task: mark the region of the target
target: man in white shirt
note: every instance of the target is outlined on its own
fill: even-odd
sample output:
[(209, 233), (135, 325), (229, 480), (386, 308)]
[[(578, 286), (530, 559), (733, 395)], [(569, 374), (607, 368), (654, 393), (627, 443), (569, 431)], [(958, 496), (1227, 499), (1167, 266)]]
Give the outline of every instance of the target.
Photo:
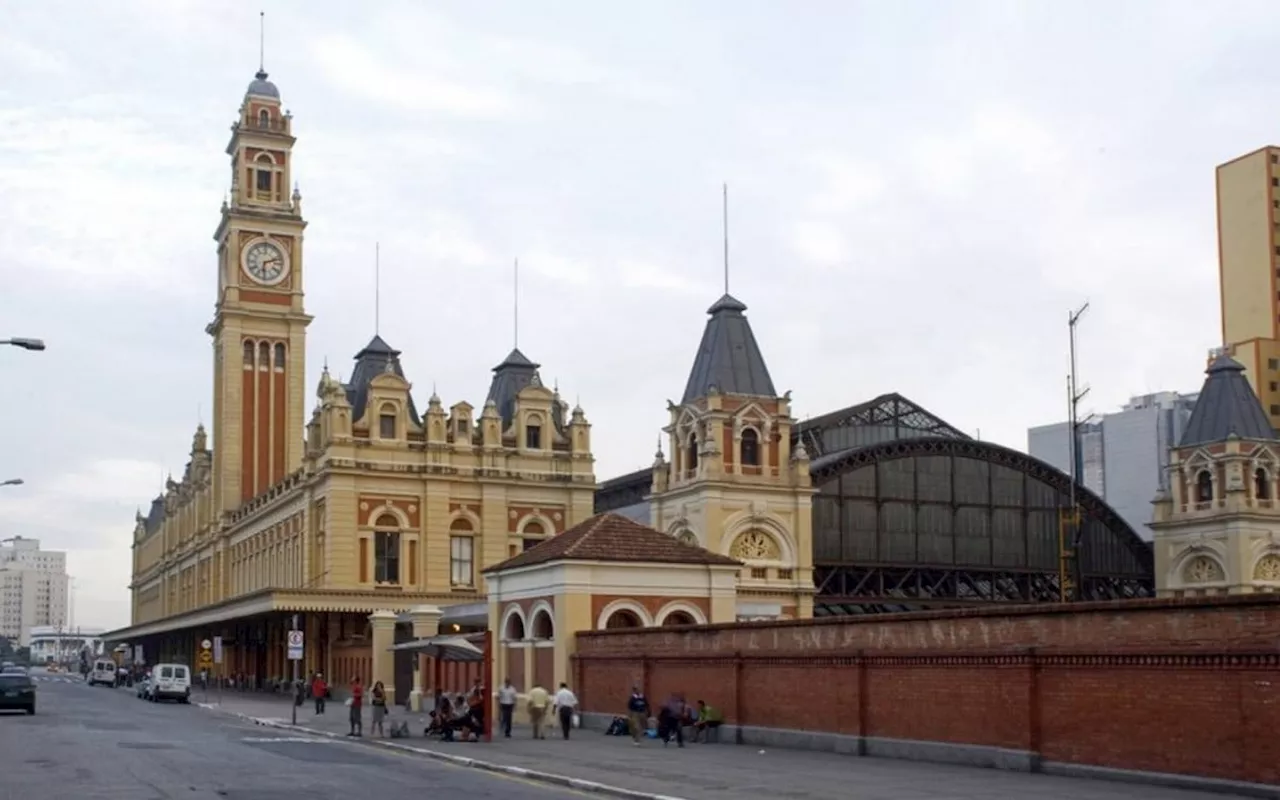
[(570, 731), (572, 726), (574, 711), (578, 703), (576, 696), (569, 689), (566, 683), (561, 683), (559, 689), (555, 695), (554, 703), (565, 741), (570, 738)]
[(517, 691), (508, 677), (504, 682), (503, 686), (498, 690), (499, 720), (500, 728), (505, 738), (510, 738), (511, 736), (514, 709), (518, 695)]

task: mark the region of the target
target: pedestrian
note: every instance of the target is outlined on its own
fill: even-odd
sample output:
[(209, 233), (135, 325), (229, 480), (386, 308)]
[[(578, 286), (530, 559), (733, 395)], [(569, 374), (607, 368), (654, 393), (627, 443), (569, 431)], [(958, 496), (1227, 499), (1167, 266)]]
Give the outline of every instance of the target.
[(679, 748), (684, 748), (683, 729), (687, 714), (686, 707), (682, 696), (677, 693), (672, 693), (660, 713), (659, 722), (659, 731), (665, 747), (674, 737)]
[(371, 734), (385, 736), (384, 720), (387, 712), (385, 690), (382, 681), (376, 681), (371, 691), (372, 717)]
[(314, 699), (315, 707), (315, 714), (325, 714), (325, 704), (326, 700), (327, 686), (322, 673), (316, 672), (311, 683), (311, 692)]
[(505, 738), (511, 738), (514, 709), (518, 695), (517, 691), (508, 677), (498, 692), (499, 714), (500, 727)]
[(539, 684), (535, 683), (534, 687), (529, 690), (527, 704), (528, 711), (534, 739), (545, 739), (546, 712), (550, 702), (549, 693)]
[(628, 712), (629, 726), (634, 746), (640, 746), (640, 739), (646, 728), (649, 706), (647, 699), (639, 686), (634, 686), (628, 702)]
[(569, 690), (567, 683), (562, 682), (555, 696), (554, 701), (564, 740), (570, 739), (570, 731), (574, 721), (575, 711), (578, 701), (573, 692)]
[(359, 677), (355, 676), (351, 680), (350, 686), (351, 696), (348, 700), (350, 729), (348, 736), (353, 737), (362, 737), (362, 718), (363, 688)]

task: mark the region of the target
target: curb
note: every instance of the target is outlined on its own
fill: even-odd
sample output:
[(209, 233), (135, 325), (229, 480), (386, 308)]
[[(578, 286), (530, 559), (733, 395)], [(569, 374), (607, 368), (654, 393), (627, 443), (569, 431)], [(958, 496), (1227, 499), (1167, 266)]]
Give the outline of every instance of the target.
[[(549, 785), (577, 790), (625, 800), (686, 800), (678, 796), (659, 794), (624, 788), (578, 778), (492, 762), (386, 740), (372, 739), (362, 739), (360, 743), (424, 756), (460, 767), (471, 768)], [(212, 704), (198, 704), (200, 708), (235, 717), (261, 726), (304, 733), (333, 739), (347, 740), (345, 735), (313, 729), (269, 718), (261, 718), (234, 711), (225, 711)]]

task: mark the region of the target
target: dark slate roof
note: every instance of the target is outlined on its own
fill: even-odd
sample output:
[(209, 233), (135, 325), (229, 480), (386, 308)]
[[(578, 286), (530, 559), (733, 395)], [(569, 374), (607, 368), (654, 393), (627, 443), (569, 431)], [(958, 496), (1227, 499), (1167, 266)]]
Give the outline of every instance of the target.
[(246, 95), (253, 95), (279, 99), (279, 92), (276, 86), (268, 80), (268, 75), (264, 70), (259, 70), (255, 75), (255, 77), (246, 90)]
[(726, 293), (706, 312), (711, 315), (707, 322), (683, 397), (682, 403), (688, 403), (708, 395), (713, 386), (721, 393), (769, 397), (777, 397), (769, 372), (745, 314), (746, 305)]
[[(390, 363), (392, 372), (402, 378), (406, 379), (399, 360), (400, 351), (394, 349), (376, 334), (367, 345), (354, 357), (356, 364), (350, 380), (344, 386), (348, 401), (352, 408), (352, 420), (359, 420), (363, 414), (368, 397), (370, 382), (379, 375), (385, 373)], [(409, 401), (409, 415), (416, 424), (421, 422), (411, 395)]]
[(1244, 365), (1224, 354), (1215, 358), (1206, 371), (1206, 378), (1179, 446), (1191, 446), (1224, 441), (1233, 435), (1241, 439), (1268, 440), (1280, 439), (1246, 377)]
[(483, 571), (487, 573), (559, 561), (591, 561), (739, 566), (740, 562), (696, 546), (685, 544), (664, 533), (615, 513), (603, 513), (595, 516), (505, 561)]
[(514, 348), (499, 365), (493, 368), (493, 377), (486, 401), (493, 400), (503, 421), (504, 426), (510, 424), (514, 415), (517, 394), (537, 378), (540, 365), (532, 362), (518, 348)]

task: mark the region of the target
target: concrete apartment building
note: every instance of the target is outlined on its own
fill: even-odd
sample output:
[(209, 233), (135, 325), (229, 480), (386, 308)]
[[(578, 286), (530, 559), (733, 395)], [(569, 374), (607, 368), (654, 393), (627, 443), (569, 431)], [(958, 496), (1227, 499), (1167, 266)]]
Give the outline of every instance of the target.
[(66, 626), (68, 622), (69, 598), (69, 582), (66, 572), (66, 553), (41, 550), (37, 539), (15, 537), (0, 543), (0, 635), (16, 640), (23, 646), (28, 646), (32, 628), (39, 626)]
[(1216, 170), (1217, 219), (1219, 241), (1221, 314), (1223, 343), (1231, 356), (1245, 366), (1247, 378), (1274, 427), (1280, 427), (1280, 147), (1267, 146), (1218, 166)]
[[(1160, 489), (1165, 488), (1169, 450), (1180, 438), (1193, 410), (1197, 396), (1168, 391), (1134, 397), (1117, 412), (1104, 415), (1082, 426), (1079, 437), (1082, 483), (1105, 500), (1144, 539), (1151, 540), (1152, 500)], [(1070, 474), (1069, 427), (1067, 421), (1028, 429), (1028, 452), (1032, 456)]]

